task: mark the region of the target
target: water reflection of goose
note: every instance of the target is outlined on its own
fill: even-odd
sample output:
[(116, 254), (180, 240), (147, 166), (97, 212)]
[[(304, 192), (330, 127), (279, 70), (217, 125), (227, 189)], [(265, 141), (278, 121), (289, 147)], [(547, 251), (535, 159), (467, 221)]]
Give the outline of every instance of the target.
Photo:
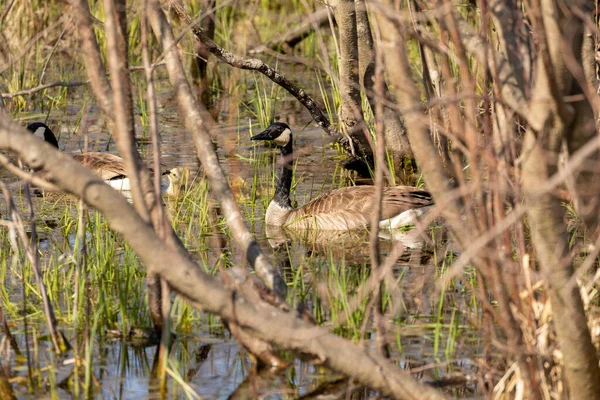
[[(83, 165), (91, 170), (113, 188), (122, 191), (131, 191), (131, 184), (130, 180), (127, 176), (122, 158), (113, 154), (101, 152), (87, 152), (81, 155), (73, 155), (72, 157)], [(27, 126), (27, 129), (33, 133), (58, 149), (59, 148), (58, 141), (54, 133), (46, 124), (39, 122), (35, 122)], [(167, 194), (171, 193), (174, 189), (172, 185), (173, 180), (169, 179), (171, 185), (166, 189)], [(171, 174), (169, 170), (162, 174)]]
[[(374, 210), (375, 186), (355, 186), (333, 190), (313, 200), (301, 207), (295, 209), (291, 206), (290, 191), (292, 180), (292, 164), (293, 142), (291, 129), (286, 123), (275, 122), (262, 132), (252, 137), (252, 140), (267, 140), (272, 141), (278, 145), (284, 159), (281, 174), (278, 181), (274, 197), (270, 203), (266, 212), (265, 220), (267, 225), (284, 226), (292, 228), (304, 228), (326, 230), (344, 230), (363, 229), (368, 227)], [(435, 204), (429, 192), (413, 187), (397, 186), (384, 188), (382, 207), (382, 217), (379, 223), (381, 228), (394, 229), (414, 223), (416, 218), (424, 212), (425, 208)]]
[[(293, 243), (298, 243), (312, 255), (317, 255), (327, 258), (332, 257), (337, 260), (343, 259), (349, 262), (360, 264), (370, 262), (369, 232), (365, 230), (327, 230), (305, 229), (286, 229), (280, 226), (266, 225), (265, 230), (267, 242), (277, 252)], [(379, 247), (382, 254), (389, 254), (398, 242), (403, 245), (404, 249), (401, 259), (406, 261), (414, 256), (422, 255), (425, 243), (424, 238), (413, 231), (409, 232), (402, 232), (398, 230), (386, 230), (380, 230), (379, 239)]]

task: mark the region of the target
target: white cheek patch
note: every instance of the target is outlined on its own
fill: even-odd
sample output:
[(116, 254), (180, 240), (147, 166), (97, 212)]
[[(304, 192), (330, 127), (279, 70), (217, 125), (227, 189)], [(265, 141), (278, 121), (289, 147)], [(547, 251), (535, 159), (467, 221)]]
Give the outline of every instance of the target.
[(278, 137), (274, 139), (274, 142), (280, 146), (284, 146), (287, 145), (290, 140), (291, 136), (291, 132), (290, 129), (286, 128)]
[(34, 133), (34, 135), (42, 139), (46, 138), (44, 136), (46, 129), (45, 127), (39, 127), (39, 129), (38, 127)]

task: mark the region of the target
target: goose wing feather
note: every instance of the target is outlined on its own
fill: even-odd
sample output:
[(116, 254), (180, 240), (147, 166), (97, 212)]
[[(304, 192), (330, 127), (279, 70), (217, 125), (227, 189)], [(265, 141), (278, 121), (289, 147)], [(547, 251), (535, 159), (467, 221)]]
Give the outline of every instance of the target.
[[(375, 186), (357, 186), (333, 190), (311, 201), (305, 205), (291, 212), (287, 219), (287, 225), (293, 227), (312, 227), (322, 229), (332, 229), (339, 230), (364, 228), (368, 226), (374, 209)], [(411, 187), (385, 187), (382, 204), (382, 220), (393, 217), (409, 209), (424, 207), (433, 204), (433, 199), (428, 192)]]
[(122, 158), (113, 154), (98, 152), (89, 152), (82, 155), (77, 155), (73, 157), (80, 162), (84, 166), (90, 169), (105, 181), (108, 180), (117, 179), (126, 177), (126, 172), (124, 167)]

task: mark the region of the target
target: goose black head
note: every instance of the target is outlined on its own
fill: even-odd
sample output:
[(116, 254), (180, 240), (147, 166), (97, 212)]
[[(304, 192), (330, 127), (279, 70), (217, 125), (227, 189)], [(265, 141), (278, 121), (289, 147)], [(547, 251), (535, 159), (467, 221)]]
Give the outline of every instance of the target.
[(30, 131), (36, 136), (44, 139), (48, 143), (52, 145), (58, 149), (59, 148), (58, 141), (56, 137), (52, 131), (46, 124), (39, 122), (28, 124), (27, 129)]
[(251, 140), (267, 140), (272, 141), (282, 148), (287, 148), (291, 147), (292, 141), (292, 132), (290, 128), (286, 123), (278, 122), (274, 122), (266, 129), (260, 133), (252, 137)]

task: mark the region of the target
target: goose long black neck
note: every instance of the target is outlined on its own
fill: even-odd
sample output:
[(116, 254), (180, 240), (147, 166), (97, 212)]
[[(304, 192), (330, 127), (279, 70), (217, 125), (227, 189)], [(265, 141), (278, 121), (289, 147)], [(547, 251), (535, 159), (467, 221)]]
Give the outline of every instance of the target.
[(291, 208), (290, 191), (293, 177), (292, 162), (293, 146), (291, 141), (284, 147), (280, 147), (283, 160), (283, 164), (280, 173), (275, 192), (274, 198), (273, 200), (280, 206), (286, 208)]

